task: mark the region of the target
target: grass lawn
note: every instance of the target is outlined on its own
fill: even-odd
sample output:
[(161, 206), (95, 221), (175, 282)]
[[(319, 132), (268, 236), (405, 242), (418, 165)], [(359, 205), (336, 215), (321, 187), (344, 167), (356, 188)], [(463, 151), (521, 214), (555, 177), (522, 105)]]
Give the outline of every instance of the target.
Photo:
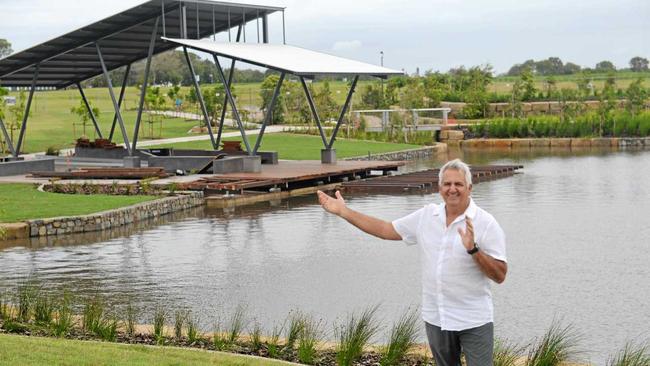
[(30, 337), (0, 334), (0, 365), (193, 365), (254, 366), (289, 365), (285, 362), (224, 353), (166, 347), (155, 347), (139, 345), (129, 345), (89, 341), (81, 341), (35, 337)]
[(39, 192), (33, 184), (0, 184), (0, 222), (15, 222), (30, 219), (45, 218), (62, 216), (83, 215), (113, 209), (159, 198), (154, 196), (144, 196), (140, 195), (132, 196), (88, 195), (79, 195)]
[[(320, 151), (323, 147), (321, 138), (318, 136), (284, 133), (264, 134), (260, 151), (277, 151), (280, 159), (299, 160), (320, 160)], [(344, 139), (338, 138), (334, 144), (338, 158), (366, 155), (370, 152), (371, 154), (418, 148), (422, 146), (417, 145), (354, 140), (355, 139)], [(211, 149), (211, 145), (209, 141), (197, 141), (163, 145), (157, 147), (170, 147), (194, 149)], [(258, 135), (249, 135), (249, 142), (252, 148)], [(225, 140), (241, 140), (241, 136), (234, 138), (228, 138)]]

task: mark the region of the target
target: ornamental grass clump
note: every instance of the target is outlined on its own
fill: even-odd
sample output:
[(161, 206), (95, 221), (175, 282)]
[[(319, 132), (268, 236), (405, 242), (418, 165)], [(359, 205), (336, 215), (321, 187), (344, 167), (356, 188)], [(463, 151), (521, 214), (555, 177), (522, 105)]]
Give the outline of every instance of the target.
[(155, 309), (153, 322), (154, 328), (154, 339), (156, 343), (160, 345), (164, 344), (164, 328), (167, 316), (167, 313), (164, 307), (159, 306)]
[(82, 316), (82, 323), (83, 329), (87, 332), (95, 333), (99, 330), (104, 313), (105, 309), (104, 303), (100, 298), (94, 298), (90, 299), (84, 304)]
[(524, 350), (524, 347), (517, 346), (517, 345), (506, 340), (496, 339), (494, 343), (493, 360), (493, 366), (516, 366), (519, 364), (519, 360)]
[(259, 322), (258, 321), (254, 321), (253, 326), (250, 332), (250, 337), (252, 350), (255, 352), (259, 351), (262, 347), (262, 342), (261, 338), (262, 334), (262, 328)]
[(411, 309), (404, 313), (400, 318), (393, 326), (389, 335), (389, 341), (386, 347), (382, 350), (380, 364), (382, 366), (387, 366), (400, 365), (402, 361), (410, 350), (414, 347), (417, 341), (419, 332), (419, 317), (416, 309)]
[(195, 343), (199, 338), (198, 323), (199, 323), (197, 318), (192, 313), (188, 311), (186, 315), (187, 336), (189, 344), (190, 343)]
[(228, 338), (226, 334), (223, 329), (222, 323), (220, 318), (215, 322), (214, 326), (213, 341), (213, 345), (215, 349), (221, 351), (227, 349), (228, 345)]
[(577, 346), (580, 340), (580, 336), (574, 329), (573, 325), (561, 326), (559, 321), (554, 320), (549, 328), (541, 339), (533, 344), (529, 352), (528, 358), (525, 365), (528, 366), (556, 366), (569, 361), (580, 353)]
[(322, 337), (322, 321), (313, 319), (311, 316), (302, 316), (302, 325), (298, 340), (297, 357), (299, 362), (305, 364), (315, 364), (317, 355), (317, 349)]
[(174, 315), (174, 336), (176, 340), (176, 341), (180, 341), (182, 338), (182, 333), (184, 325), (187, 319), (188, 313), (187, 311), (181, 310), (177, 310)]
[(267, 341), (267, 348), (268, 354), (270, 358), (279, 358), (280, 354), (280, 350), (281, 350), (279, 342), (280, 336), (283, 332), (284, 324), (280, 326), (275, 325), (270, 336)]
[(33, 307), (36, 295), (36, 287), (31, 284), (24, 284), (18, 287), (18, 292), (17, 296), (18, 304), (18, 320), (26, 323), (30, 320), (32, 307)]
[(130, 303), (126, 306), (125, 314), (125, 329), (127, 336), (132, 337), (135, 335), (135, 330), (137, 322), (138, 314), (138, 310)]
[(227, 331), (227, 340), (229, 345), (233, 345), (239, 338), (243, 329), (245, 329), (246, 325), (246, 308), (242, 305), (238, 305), (235, 310), (229, 321)]
[(336, 351), (336, 361), (339, 366), (350, 366), (362, 356), (364, 347), (368, 345), (373, 336), (378, 332), (379, 327), (374, 318), (379, 306), (374, 306), (363, 311), (359, 317), (354, 314), (349, 315), (347, 322), (339, 327), (335, 328), (335, 335), (338, 340)]
[(54, 301), (50, 295), (40, 292), (36, 292), (34, 299), (34, 319), (37, 324), (49, 326), (53, 319), (53, 314), (55, 310), (55, 305)]
[(55, 335), (59, 337), (67, 335), (72, 329), (74, 324), (73, 319), (73, 313), (71, 297), (68, 293), (65, 293), (55, 306), (55, 313), (54, 318), (52, 324), (52, 328)]
[(610, 358), (607, 363), (608, 366), (650, 366), (650, 350), (648, 344), (638, 344), (631, 342), (627, 342), (623, 349), (619, 351), (616, 355)]
[(288, 325), (285, 338), (286, 338), (286, 350), (292, 350), (302, 331), (305, 325), (305, 316), (301, 312), (297, 311), (291, 311), (288, 317)]

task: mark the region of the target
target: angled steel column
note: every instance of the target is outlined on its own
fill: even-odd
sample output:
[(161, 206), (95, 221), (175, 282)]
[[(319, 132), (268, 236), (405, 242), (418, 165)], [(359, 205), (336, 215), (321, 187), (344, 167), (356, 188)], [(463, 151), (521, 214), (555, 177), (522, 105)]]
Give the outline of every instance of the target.
[(281, 86), (285, 77), (285, 73), (282, 72), (273, 94), (270, 102), (267, 108), (267, 112), (266, 114), (254, 147), (252, 155), (256, 154), (261, 143), (264, 132), (267, 124), (269, 123), (272, 112), (278, 96), (280, 94)]
[(326, 148), (331, 149), (335, 140), (338, 130), (342, 122), (350, 102), (353, 94), (355, 90), (356, 85), (360, 75), (356, 75), (353, 80), (351, 87), (340, 115), (331, 137), (329, 146)]
[[(14, 149), (12, 141), (5, 127), (4, 123), (0, 117), (0, 129), (1, 129), (4, 136), (5, 141), (6, 141), (10, 151), (12, 155), (17, 156)], [(1, 150), (0, 153), (4, 153)]]
[(209, 117), (201, 91), (198, 83), (196, 79), (196, 75), (187, 51), (187, 47), (183, 47), (185, 58), (188, 65), (192, 80), (195, 87), (196, 94), (201, 108), (208, 131), (213, 148), (215, 151), (218, 148), (215, 141)]
[[(225, 95), (223, 100), (221, 113), (219, 123), (216, 142), (217, 150), (220, 144), (222, 132), (224, 124), (227, 105), (227, 95)], [(236, 60), (232, 59), (228, 81), (228, 89), (232, 85), (232, 81), (234, 76), (235, 64)], [(238, 30), (236, 38), (236, 42), (239, 42), (242, 30), (241, 25), (238, 28)]]
[[(129, 73), (130, 73), (131, 65), (132, 64), (128, 64), (125, 73), (121, 87), (120, 95), (118, 101), (118, 107), (122, 108), (121, 107), (125, 91)], [(115, 113), (113, 119), (109, 136), (109, 141), (112, 141), (116, 124), (117, 122), (117, 116)]]
[(237, 123), (248, 153), (252, 156), (252, 151), (245, 133), (245, 130), (240, 118), (236, 105), (229, 86), (226, 79), (222, 68), (219, 62), (216, 54), (213, 54), (213, 57), (223, 84), (224, 84), (226, 93), (232, 109), (233, 115)]
[(145, 67), (144, 78), (141, 90), (140, 97), (139, 105), (136, 118), (133, 138), (132, 145), (132, 150), (135, 151), (137, 143), (142, 113), (144, 101), (146, 93), (148, 79), (152, 57), (155, 46), (156, 38), (158, 29), (158, 25), (160, 17), (157, 17), (153, 27), (148, 53), (147, 59)]
[(316, 122), (323, 143), (325, 148), (327, 149), (328, 145), (326, 137), (321, 124), (319, 116), (315, 107), (315, 105), (310, 92), (303, 77), (300, 75), (300, 80), (302, 85), (309, 105), (313, 116)]
[(90, 116), (92, 120), (96, 132), (100, 139), (103, 139), (103, 137), (97, 122), (94, 114), (87, 99), (80, 83), (78, 82), (77, 81), (76, 85), (79, 91), (83, 101)]
[(268, 31), (268, 15), (266, 14), (264, 14), (262, 18), (262, 35), (263, 43), (267, 43), (269, 42)]
[(37, 78), (38, 78), (40, 68), (40, 64), (37, 63), (31, 86), (26, 107), (24, 114), (18, 141), (15, 147), (14, 156), (18, 157), (21, 149), (24, 136), (26, 130), (26, 126), (29, 115), (32, 99), (33, 101), (33, 95), (35, 91)]
[(114, 94), (112, 83), (102, 56), (100, 48), (98, 43), (95, 43), (96, 48), (97, 52), (102, 68), (102, 69), (113, 104), (118, 120), (125, 145), (129, 155), (132, 156), (133, 154), (131, 147), (128, 140), (128, 137), (117, 101)]

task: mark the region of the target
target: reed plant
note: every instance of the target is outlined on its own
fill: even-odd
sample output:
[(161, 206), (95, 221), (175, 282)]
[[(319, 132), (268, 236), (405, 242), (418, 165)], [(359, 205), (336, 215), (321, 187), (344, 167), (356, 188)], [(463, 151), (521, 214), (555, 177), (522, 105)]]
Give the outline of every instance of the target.
[(316, 320), (310, 316), (302, 316), (302, 326), (298, 341), (297, 356), (300, 363), (313, 365), (316, 361), (317, 353), (317, 348), (320, 343), (323, 334), (322, 329), (322, 320)]
[(42, 292), (36, 292), (34, 298), (34, 319), (37, 324), (44, 325), (51, 325), (53, 318), (53, 314), (55, 310), (55, 302), (51, 296)]
[(31, 312), (33, 305), (36, 293), (36, 286), (30, 283), (19, 285), (17, 290), (18, 310), (18, 320), (26, 323), (30, 320), (31, 316)]
[(126, 333), (129, 337), (133, 337), (135, 334), (135, 330), (137, 322), (138, 314), (138, 310), (132, 303), (128, 303), (125, 312), (125, 329)]
[(387, 366), (400, 365), (402, 361), (410, 350), (414, 347), (417, 341), (419, 333), (418, 322), (419, 317), (417, 309), (411, 309), (406, 311), (392, 327), (388, 339), (388, 343), (381, 353), (380, 366)]
[(229, 321), (227, 331), (227, 340), (230, 345), (236, 343), (240, 336), (242, 331), (246, 328), (246, 307), (242, 305), (238, 305), (236, 308)]
[(213, 340), (213, 344), (215, 349), (221, 351), (227, 349), (229, 344), (227, 335), (223, 328), (222, 322), (220, 316), (214, 324)]
[(185, 310), (176, 310), (174, 316), (174, 336), (176, 340), (176, 341), (180, 341), (182, 338), (182, 333), (185, 322), (186, 324), (187, 316), (188, 312)]
[(163, 306), (159, 306), (155, 308), (153, 321), (154, 329), (154, 339), (156, 343), (161, 345), (164, 344), (164, 327), (166, 322), (167, 314), (166, 310)]
[(525, 347), (519, 346), (507, 340), (500, 339), (496, 339), (494, 343), (493, 358), (493, 366), (515, 366), (520, 364), (519, 359), (520, 359)]
[(250, 332), (250, 338), (251, 342), (252, 350), (256, 352), (260, 350), (262, 347), (262, 342), (261, 338), (262, 332), (262, 328), (259, 322), (254, 320), (253, 325), (253, 326)]
[(350, 366), (362, 356), (363, 350), (369, 343), (373, 336), (378, 332), (379, 328), (375, 318), (379, 306), (374, 306), (365, 310), (358, 316), (354, 314), (349, 315), (346, 323), (335, 328), (335, 335), (338, 340), (336, 351), (336, 361), (339, 366)]
[(111, 314), (101, 318), (98, 328), (95, 330), (95, 334), (103, 340), (112, 342), (116, 340), (117, 336), (118, 318), (115, 314)]
[(572, 324), (562, 326), (558, 320), (554, 320), (549, 328), (545, 333), (541, 339), (533, 343), (529, 352), (528, 358), (525, 364), (527, 366), (556, 366), (569, 361), (580, 353), (578, 349), (578, 344), (580, 340), (580, 336), (575, 330)]
[(73, 313), (71, 295), (66, 292), (57, 303), (55, 307), (55, 315), (52, 324), (53, 331), (55, 335), (59, 337), (67, 335), (72, 329), (74, 325), (73, 318)]
[(285, 323), (282, 326), (274, 325), (272, 332), (270, 336), (267, 341), (267, 348), (268, 354), (270, 358), (279, 358), (281, 350), (280, 343), (280, 337), (283, 332), (284, 327)]
[(638, 344), (631, 342), (625, 344), (624, 348), (608, 360), (607, 365), (610, 366), (650, 366), (650, 350), (648, 344)]
[(82, 319), (82, 325), (84, 330), (88, 332), (97, 333), (100, 328), (101, 324), (104, 314), (105, 309), (105, 305), (103, 300), (97, 297), (90, 299), (88, 299), (83, 308)]
[(288, 325), (285, 338), (286, 338), (286, 349), (291, 351), (294, 347), (296, 342), (303, 331), (305, 324), (305, 316), (301, 312), (297, 311), (291, 311), (287, 319), (288, 321)]
[(188, 311), (186, 315), (187, 334), (188, 342), (191, 343), (195, 343), (199, 338), (200, 337), (198, 327), (199, 322), (197, 318), (189, 311)]
[(8, 292), (4, 291), (1, 295), (0, 293), (0, 320), (9, 320), (13, 319), (14, 316), (13, 311), (14, 307), (12, 305)]

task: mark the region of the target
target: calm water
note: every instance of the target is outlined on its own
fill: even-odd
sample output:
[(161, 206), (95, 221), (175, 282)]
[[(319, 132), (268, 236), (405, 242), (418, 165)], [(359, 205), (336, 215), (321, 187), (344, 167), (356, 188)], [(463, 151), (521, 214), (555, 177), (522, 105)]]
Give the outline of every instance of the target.
[[(387, 242), (364, 235), (340, 219), (324, 213), (311, 196), (271, 205), (267, 203), (227, 212), (201, 209), (145, 225), (99, 235), (58, 238), (56, 242), (34, 242), (0, 246), (0, 286), (8, 288), (33, 277), (50, 288), (70, 287), (80, 294), (104, 293), (116, 302), (133, 301), (150, 310), (158, 303), (190, 308), (201, 315), (207, 330), (217, 316), (228, 313), (241, 302), (266, 328), (283, 319), (292, 308), (308, 312), (328, 322), (327, 329), (349, 312), (381, 303), (381, 317), (387, 325), (408, 307), (420, 305), (419, 249), (396, 242)], [(650, 339), (650, 224), (650, 152), (625, 152), (603, 153), (586, 151), (582, 153), (454, 153), (472, 163), (520, 163), (526, 167), (520, 175), (475, 185), (473, 196), (477, 203), (492, 213), (502, 225), (508, 237), (509, 274), (505, 284), (493, 286), (496, 334), (524, 344), (543, 334), (554, 317), (573, 324), (582, 334), (583, 359), (600, 365), (627, 340)], [(441, 202), (437, 195), (400, 195), (348, 196), (350, 207), (387, 219), (402, 217), (429, 202)], [(440, 167), (440, 161), (421, 161), (409, 168)]]

